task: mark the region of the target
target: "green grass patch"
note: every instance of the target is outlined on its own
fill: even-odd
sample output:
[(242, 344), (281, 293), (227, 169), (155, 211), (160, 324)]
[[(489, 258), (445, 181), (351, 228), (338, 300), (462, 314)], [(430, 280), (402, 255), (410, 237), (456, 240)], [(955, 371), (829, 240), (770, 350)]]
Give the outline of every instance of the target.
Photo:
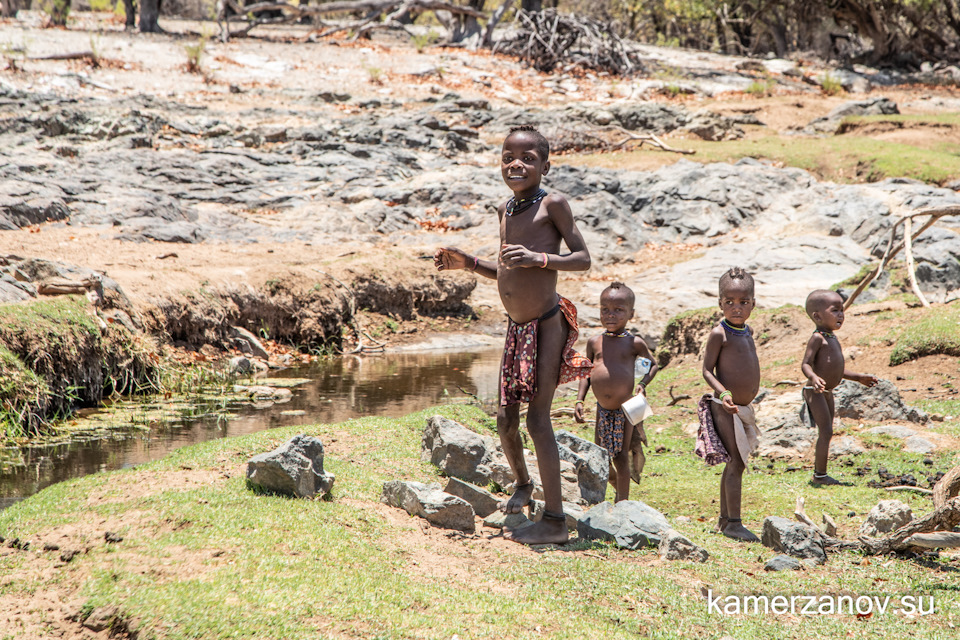
[(940, 354), (960, 356), (960, 302), (956, 301), (948, 305), (932, 307), (918, 318), (905, 325), (900, 332), (890, 356), (890, 364), (894, 366), (927, 355)]
[[(41, 570), (45, 563), (57, 564), (57, 554), (38, 550), (0, 555), (0, 573), (19, 577), (2, 585), (4, 595), (26, 599), (36, 592), (79, 582), (85, 610), (115, 604), (125, 619), (139, 618), (142, 636), (167, 640), (269, 638), (273, 640), (359, 636), (373, 638), (557, 638), (561, 639), (718, 637), (735, 632), (737, 638), (883, 636), (948, 637), (960, 620), (960, 594), (955, 586), (956, 559), (940, 558), (942, 571), (896, 557), (866, 561), (857, 553), (831, 553), (827, 565), (798, 572), (766, 573), (761, 566), (774, 552), (761, 546), (738, 544), (710, 531), (716, 519), (721, 468), (706, 468), (691, 452), (693, 441), (681, 428), (690, 411), (677, 406), (660, 412), (646, 425), (652, 448), (662, 444), (662, 453), (650, 452), (643, 481), (631, 494), (664, 512), (682, 533), (711, 552), (707, 564), (660, 561), (654, 549), (628, 552), (603, 543), (577, 542), (565, 548), (523, 550), (468, 537), (438, 546), (439, 531), (423, 536), (420, 521), (397, 512), (389, 519), (378, 501), (383, 482), (394, 479), (435, 481), (438, 472), (419, 458), (419, 442), (426, 417), (438, 412), (488, 433), (491, 419), (476, 407), (457, 405), (426, 410), (400, 419), (372, 417), (340, 424), (288, 427), (179, 449), (164, 459), (134, 469), (95, 475), (55, 485), (0, 513), (0, 535), (29, 540), (66, 531), (73, 537), (62, 545), (86, 545), (89, 550), (54, 571)], [(757, 531), (765, 515), (791, 516), (797, 495), (805, 497), (807, 513), (817, 521), (825, 511), (838, 521), (841, 536), (852, 540), (869, 507), (890, 495), (854, 477), (854, 485), (820, 490), (809, 485), (809, 471), (789, 472), (787, 463), (758, 463), (744, 481), (744, 518)], [(862, 620), (847, 614), (802, 617), (767, 615), (721, 616), (708, 610), (703, 589), (717, 595), (874, 594), (935, 596), (935, 614), (914, 619), (889, 613)], [(246, 460), (301, 432), (320, 437), (329, 445), (324, 466), (337, 477), (332, 500), (297, 500), (251, 492), (239, 471)], [(897, 473), (922, 471), (918, 460), (893, 448), (877, 448), (860, 457)], [(653, 401), (662, 402), (666, 385), (693, 385), (698, 373), (689, 367), (664, 370), (652, 387)], [(177, 483), (145, 493), (130, 488), (208, 470), (207, 482)], [(926, 496), (897, 494), (920, 514), (930, 510)], [(100, 521), (125, 537), (120, 544), (104, 544)], [(843, 480), (853, 479), (848, 467), (837, 468)], [(576, 425), (583, 434), (593, 425)]]
[(49, 430), (50, 422), (66, 417), (77, 407), (97, 405), (105, 397), (115, 393), (130, 393), (156, 387), (159, 375), (158, 360), (149, 341), (116, 323), (102, 331), (85, 297), (63, 296), (55, 299), (21, 304), (0, 305), (0, 403), (0, 416), (7, 438), (33, 437)]
[[(691, 149), (697, 153), (682, 158), (706, 164), (716, 162), (733, 163), (745, 157), (769, 161), (782, 165), (804, 169), (821, 179), (844, 183), (859, 183), (893, 177), (906, 177), (941, 185), (960, 176), (960, 155), (948, 144), (928, 148), (852, 135), (815, 138), (768, 135), (754, 138), (713, 142), (692, 138), (680, 140), (668, 138), (668, 143), (679, 148)], [(632, 170), (647, 170), (675, 162), (677, 158), (656, 150), (639, 149), (632, 151), (566, 157), (564, 161), (570, 164)]]

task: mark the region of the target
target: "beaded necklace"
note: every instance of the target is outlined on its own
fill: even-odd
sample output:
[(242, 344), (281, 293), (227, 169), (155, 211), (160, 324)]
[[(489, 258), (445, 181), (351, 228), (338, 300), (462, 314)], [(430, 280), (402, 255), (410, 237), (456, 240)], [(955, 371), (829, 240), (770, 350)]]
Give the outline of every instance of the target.
[(720, 322), (721, 325), (727, 333), (734, 335), (744, 335), (748, 334), (748, 328), (745, 324), (743, 327), (737, 327), (731, 324), (724, 317)]
[(631, 334), (625, 329), (617, 333), (609, 331), (605, 331), (603, 334), (604, 336), (613, 337), (631, 337)]
[(511, 197), (506, 204), (506, 216), (512, 216), (521, 213), (544, 198), (547, 194), (547, 192), (541, 188), (533, 197), (517, 199), (515, 197)]
[(814, 332), (820, 334), (826, 338), (831, 338), (836, 339), (836, 338), (835, 334), (831, 332), (818, 329)]

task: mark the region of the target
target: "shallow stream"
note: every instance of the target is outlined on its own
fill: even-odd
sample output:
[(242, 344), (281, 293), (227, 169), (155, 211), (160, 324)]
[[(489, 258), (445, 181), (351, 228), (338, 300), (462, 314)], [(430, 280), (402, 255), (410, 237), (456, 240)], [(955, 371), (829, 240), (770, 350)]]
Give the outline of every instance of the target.
[(300, 424), (335, 423), (354, 418), (375, 415), (397, 417), (472, 394), (485, 401), (496, 397), (500, 349), (482, 351), (405, 353), (363, 357), (349, 356), (325, 360), (309, 367), (270, 372), (268, 378), (300, 378), (308, 381), (292, 388), (293, 396), (290, 401), (259, 408), (245, 406), (233, 411), (234, 417), (209, 414), (204, 417), (167, 422), (148, 430), (134, 427), (113, 431), (111, 437), (26, 448), (18, 453), (24, 464), (6, 465), (0, 474), (0, 510), (54, 483), (98, 472), (127, 468), (162, 457), (176, 448), (213, 439), (237, 436), (273, 428)]

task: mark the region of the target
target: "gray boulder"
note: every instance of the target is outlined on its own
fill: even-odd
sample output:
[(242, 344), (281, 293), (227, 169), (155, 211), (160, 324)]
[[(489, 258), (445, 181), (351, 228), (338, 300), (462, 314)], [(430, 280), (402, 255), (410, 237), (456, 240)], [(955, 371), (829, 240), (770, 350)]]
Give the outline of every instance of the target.
[(765, 564), (764, 569), (767, 571), (800, 570), (801, 566), (800, 562), (790, 556), (781, 554), (773, 557)]
[(845, 379), (834, 390), (837, 417), (859, 420), (885, 421), (892, 420), (926, 423), (929, 419), (925, 412), (905, 405), (896, 386), (888, 380), (881, 380), (876, 386), (868, 387)]
[(780, 517), (774, 516), (769, 516), (764, 520), (762, 536), (762, 544), (779, 552), (783, 552), (791, 556), (803, 559), (811, 559), (817, 564), (822, 564), (826, 562), (826, 554), (821, 535), (816, 529), (807, 525)]
[(491, 438), (479, 435), (453, 420), (437, 415), (428, 419), (422, 436), (421, 453), (421, 460), (431, 462), (448, 476), (456, 477), (471, 483), (481, 485), (487, 484), (491, 478), (491, 470), (489, 466), (493, 459), (492, 452), (496, 451), (496, 442)]
[(248, 482), (268, 491), (299, 497), (312, 497), (318, 494), (325, 495), (331, 491), (334, 481), (334, 475), (324, 471), (323, 466), (324, 448), (321, 439), (301, 434), (295, 436), (272, 451), (255, 456), (247, 462), (247, 478)]
[(665, 516), (658, 511), (640, 501), (625, 500), (612, 505), (608, 502), (601, 503), (586, 512), (578, 523), (577, 530), (580, 537), (586, 539), (613, 540), (619, 547), (634, 550), (643, 547), (658, 546), (665, 535), (671, 528)]
[(565, 430), (558, 430), (556, 434), (561, 459), (572, 463), (577, 471), (578, 482), (580, 487), (580, 497), (589, 504), (598, 504), (605, 499), (607, 485), (609, 478), (610, 457), (606, 449), (594, 443), (579, 437)]
[(861, 525), (858, 535), (868, 537), (876, 537), (893, 531), (907, 524), (913, 519), (911, 507), (898, 500), (882, 500), (868, 512), (867, 520)]
[(668, 530), (663, 536), (659, 545), (659, 554), (661, 559), (670, 560), (690, 560), (696, 562), (704, 562), (710, 557), (706, 550), (699, 547), (675, 530)]
[(484, 519), (493, 512), (497, 511), (500, 501), (497, 497), (485, 489), (459, 479), (450, 477), (444, 490), (445, 492), (463, 499), (471, 505), (478, 516)]
[(471, 532), (475, 531), (475, 514), (473, 508), (463, 499), (442, 491), (438, 484), (428, 485), (418, 482), (398, 481), (389, 481), (384, 484), (381, 501), (390, 506), (401, 508), (411, 515), (422, 517), (436, 527)]

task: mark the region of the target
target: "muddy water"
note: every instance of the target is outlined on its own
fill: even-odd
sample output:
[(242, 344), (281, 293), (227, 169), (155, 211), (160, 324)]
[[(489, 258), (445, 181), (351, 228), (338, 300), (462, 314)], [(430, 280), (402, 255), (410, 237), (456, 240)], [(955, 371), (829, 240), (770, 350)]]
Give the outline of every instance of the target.
[(231, 437), (289, 425), (339, 422), (353, 418), (374, 415), (397, 417), (454, 399), (466, 399), (465, 391), (484, 400), (495, 399), (500, 349), (474, 352), (434, 352), (366, 357), (349, 356), (325, 361), (311, 367), (285, 370), (268, 376), (309, 379), (307, 383), (294, 387), (292, 401), (258, 409), (245, 407), (236, 412), (238, 416), (227, 420), (214, 416), (164, 425), (145, 432), (118, 433), (112, 438), (25, 449), (20, 453), (25, 465), (5, 468), (0, 476), (0, 508), (4, 508), (54, 483), (94, 473), (131, 467), (161, 457), (180, 447), (213, 439)]

